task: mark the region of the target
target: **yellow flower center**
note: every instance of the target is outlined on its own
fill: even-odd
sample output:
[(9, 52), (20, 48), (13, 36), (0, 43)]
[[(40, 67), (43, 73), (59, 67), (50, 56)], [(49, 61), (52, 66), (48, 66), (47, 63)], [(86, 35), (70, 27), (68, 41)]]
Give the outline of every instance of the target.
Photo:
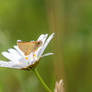
[(33, 54), (33, 61), (35, 57), (35, 54)]
[[(33, 54), (33, 61), (35, 57), (35, 54)], [(28, 57), (25, 57), (25, 60), (28, 60)]]
[(27, 58), (29, 57), (25, 57), (25, 60), (29, 59)]

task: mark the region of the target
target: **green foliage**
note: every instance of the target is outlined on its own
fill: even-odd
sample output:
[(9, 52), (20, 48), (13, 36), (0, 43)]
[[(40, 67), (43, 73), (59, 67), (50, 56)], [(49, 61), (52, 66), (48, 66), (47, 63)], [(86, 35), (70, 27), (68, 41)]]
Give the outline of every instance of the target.
[[(56, 53), (52, 56), (46, 57), (40, 60), (40, 62), (38, 66), (38, 69), (42, 77), (49, 87), (53, 90), (54, 90), (55, 81), (57, 80), (64, 79), (66, 91), (69, 92), (92, 92), (92, 40), (92, 3), (90, 0), (86, 1), (76, 0), (0, 0), (0, 52), (5, 51), (7, 51), (7, 49), (12, 47), (16, 44), (16, 40), (21, 40), (25, 41), (36, 40), (39, 35), (43, 33), (47, 33), (49, 34), (53, 32), (55, 32), (55, 36), (51, 43), (47, 46), (46, 52), (53, 52)], [(31, 72), (15, 70), (4, 68), (0, 68), (0, 92), (46, 92), (45, 90), (39, 82), (35, 77), (33, 73)], [(6, 60), (1, 54), (0, 55), (0, 60)]]

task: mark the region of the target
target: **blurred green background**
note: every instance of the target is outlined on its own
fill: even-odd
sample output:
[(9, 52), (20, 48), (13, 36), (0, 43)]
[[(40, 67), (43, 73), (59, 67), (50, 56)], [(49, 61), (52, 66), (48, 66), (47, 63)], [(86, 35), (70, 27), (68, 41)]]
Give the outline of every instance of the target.
[[(53, 31), (55, 34), (54, 38), (48, 46), (45, 51), (46, 52), (52, 52), (56, 53), (52, 56), (45, 57), (40, 60), (40, 63), (37, 68), (40, 74), (49, 87), (50, 87), (53, 91), (55, 86), (55, 82), (61, 80), (59, 79), (64, 79), (65, 88), (66, 92), (92, 92), (92, 1), (90, 0), (0, 0), (0, 52), (5, 51), (9, 48), (11, 48), (16, 44), (16, 40), (21, 40), (25, 41), (36, 40), (39, 36), (40, 34), (47, 33), (50, 35)], [(41, 85), (32, 72), (23, 71), (4, 68), (0, 68), (0, 92), (46, 92), (42, 85)], [(7, 60), (3, 57), (0, 53), (0, 59), (3, 60)]]

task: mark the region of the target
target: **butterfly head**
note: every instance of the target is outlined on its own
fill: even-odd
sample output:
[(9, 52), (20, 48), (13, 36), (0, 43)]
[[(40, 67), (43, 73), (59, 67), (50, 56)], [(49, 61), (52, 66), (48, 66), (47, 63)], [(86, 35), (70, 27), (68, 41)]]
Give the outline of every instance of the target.
[(37, 41), (36, 46), (39, 47), (42, 45), (42, 41)]

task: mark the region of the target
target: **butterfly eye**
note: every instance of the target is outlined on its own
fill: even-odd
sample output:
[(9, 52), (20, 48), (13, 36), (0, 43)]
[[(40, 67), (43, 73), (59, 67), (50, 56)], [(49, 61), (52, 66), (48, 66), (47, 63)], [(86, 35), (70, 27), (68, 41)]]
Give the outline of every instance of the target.
[(42, 41), (40, 41), (36, 44), (38, 44), (39, 47), (42, 43)]
[(42, 44), (40, 43), (42, 42), (38, 42), (38, 45)]

